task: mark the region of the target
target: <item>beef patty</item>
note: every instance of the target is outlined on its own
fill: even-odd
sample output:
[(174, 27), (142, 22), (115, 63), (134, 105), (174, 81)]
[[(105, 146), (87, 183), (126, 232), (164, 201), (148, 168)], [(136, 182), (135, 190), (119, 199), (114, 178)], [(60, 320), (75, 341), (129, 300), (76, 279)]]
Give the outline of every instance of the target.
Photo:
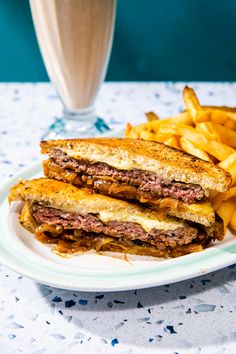
[(191, 243), (197, 238), (201, 240), (207, 237), (215, 238), (215, 234), (213, 229), (208, 233), (203, 227), (190, 223), (185, 226), (177, 228), (173, 230), (161, 230), (153, 229), (149, 232), (146, 232), (139, 224), (131, 222), (126, 222), (112, 221), (105, 223), (99, 219), (96, 215), (90, 214), (81, 214), (63, 211), (49, 207), (42, 206), (34, 203), (31, 207), (34, 219), (40, 224), (46, 224), (54, 226), (62, 226), (63, 228), (68, 230), (73, 229), (82, 230), (89, 233), (101, 234), (117, 238), (123, 237), (128, 240), (137, 240), (148, 243), (155, 246), (160, 249), (167, 247), (175, 247)]
[[(186, 203), (192, 203), (204, 199), (204, 191), (201, 186), (187, 183), (172, 181), (159, 177), (156, 173), (144, 171), (139, 169), (133, 170), (119, 170), (105, 163), (100, 162), (96, 163), (92, 163), (88, 161), (77, 160), (71, 157), (70, 157), (59, 149), (54, 149), (50, 159), (54, 164), (68, 171), (72, 171), (78, 174), (78, 176), (92, 177), (94, 179), (99, 178), (100, 180), (109, 181), (109, 183), (117, 183), (117, 182), (135, 187), (139, 192), (143, 192), (145, 196), (156, 197), (160, 196), (165, 197), (172, 197), (181, 200)], [(99, 190), (99, 185), (95, 187)]]

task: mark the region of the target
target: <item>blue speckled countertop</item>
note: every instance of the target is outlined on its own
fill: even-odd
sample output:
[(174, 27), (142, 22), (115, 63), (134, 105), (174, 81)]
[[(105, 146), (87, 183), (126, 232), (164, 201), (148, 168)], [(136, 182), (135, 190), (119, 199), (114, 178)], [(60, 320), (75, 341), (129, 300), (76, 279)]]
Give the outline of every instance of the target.
[[(49, 353), (95, 353), (143, 354), (141, 353), (194, 354), (217, 354), (236, 353), (236, 265), (204, 276), (170, 285), (149, 289), (109, 293), (92, 293), (68, 291), (45, 286), (23, 277), (0, 264), (0, 353), (32, 353), (36, 354)], [(51, 85), (47, 84), (0, 84), (0, 170), (1, 182), (7, 181), (10, 176), (40, 159), (38, 141), (54, 116), (60, 116), (61, 105)], [(144, 112), (152, 110), (162, 117), (176, 113), (183, 108), (181, 97), (183, 83), (111, 83), (103, 85), (97, 103), (97, 113), (104, 118), (113, 130), (121, 130), (128, 121), (135, 124), (144, 121)], [(203, 104), (231, 105), (236, 107), (236, 84), (208, 83), (191, 85), (197, 90), (200, 99)]]

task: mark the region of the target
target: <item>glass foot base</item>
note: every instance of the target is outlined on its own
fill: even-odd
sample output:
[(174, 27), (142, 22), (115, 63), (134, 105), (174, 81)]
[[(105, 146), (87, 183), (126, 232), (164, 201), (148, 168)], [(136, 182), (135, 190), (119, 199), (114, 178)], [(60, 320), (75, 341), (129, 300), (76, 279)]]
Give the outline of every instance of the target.
[(89, 125), (84, 122), (73, 120), (69, 120), (61, 118), (56, 118), (49, 128), (49, 130), (42, 136), (41, 140), (65, 139), (68, 138), (78, 138), (93, 137), (97, 136), (102, 133), (110, 131), (110, 129), (102, 118), (97, 117), (93, 124)]

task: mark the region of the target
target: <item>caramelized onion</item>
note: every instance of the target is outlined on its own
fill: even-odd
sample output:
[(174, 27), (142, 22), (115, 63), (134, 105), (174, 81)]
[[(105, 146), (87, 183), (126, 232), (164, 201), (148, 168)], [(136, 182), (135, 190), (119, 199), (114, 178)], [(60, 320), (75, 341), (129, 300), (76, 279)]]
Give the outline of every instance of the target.
[(62, 254), (73, 254), (74, 252), (74, 248), (73, 244), (76, 244), (76, 242), (74, 243), (63, 240), (59, 240), (57, 246), (57, 250), (56, 248), (57, 252), (58, 252)]
[[(41, 242), (46, 243), (55, 243), (57, 239), (57, 238), (63, 231), (63, 227), (61, 226), (54, 226), (46, 224), (43, 224), (36, 228), (35, 233), (36, 238), (40, 240)], [(45, 234), (46, 233), (48, 234)]]
[(152, 204), (157, 206), (161, 209), (162, 208), (168, 208), (177, 209), (178, 207), (178, 200), (170, 197), (164, 197), (166, 198), (155, 199), (150, 201)]
[(74, 172), (73, 172), (66, 170), (65, 178), (66, 178), (68, 182), (70, 182), (74, 181), (75, 177), (76, 179), (77, 174)]
[(110, 243), (112, 243), (113, 239), (114, 238), (108, 237), (104, 238), (98, 238), (95, 243), (95, 247), (97, 253), (98, 252), (102, 249), (102, 247)]
[[(58, 242), (54, 251), (57, 254), (63, 256), (71, 256), (76, 253), (81, 252), (85, 252), (89, 250), (94, 249), (98, 252), (104, 251), (115, 252), (119, 252), (127, 254), (143, 255), (147, 256), (162, 257), (176, 257), (190, 253), (194, 252), (198, 252), (203, 250), (203, 248), (207, 246), (209, 242), (203, 243), (203, 245), (199, 244), (189, 244), (182, 246), (178, 246), (172, 249), (168, 248), (159, 249), (154, 246), (144, 243), (137, 245), (131, 241), (120, 239), (115, 239), (111, 237), (105, 237), (89, 235), (87, 236), (83, 235), (76, 241), (69, 241), (61, 239), (63, 237), (63, 233), (56, 238), (55, 236), (50, 238), (45, 235), (43, 231), (38, 230), (40, 237), (41, 237), (40, 242), (54, 243)], [(50, 228), (46, 227), (49, 225), (43, 225), (42, 229), (46, 232), (51, 231), (55, 227), (50, 226)]]
[(163, 220), (166, 219), (166, 218), (168, 214), (168, 208), (163, 208), (156, 210), (156, 209), (154, 210), (157, 215), (157, 216), (159, 220)]
[(81, 180), (82, 178), (82, 182), (86, 183), (87, 181), (87, 177), (84, 175), (82, 175)]
[(77, 174), (77, 173), (72, 171), (66, 170), (62, 170), (60, 166), (59, 168), (58, 166), (53, 159), (49, 159), (44, 162), (44, 169), (48, 170), (48, 167), (52, 167), (53, 168), (53, 172), (57, 174), (57, 176), (61, 176), (62, 174), (62, 177), (67, 178), (65, 179), (69, 182), (71, 182), (76, 178)]
[(150, 202), (150, 199), (144, 198), (146, 197), (141, 196), (139, 200), (142, 204), (143, 203)]
[(173, 198), (167, 197), (162, 199), (161, 199), (159, 203), (159, 207), (162, 208), (166, 208), (177, 209), (178, 207), (178, 200)]
[(78, 238), (79, 237), (82, 235), (83, 231), (80, 229), (74, 229), (74, 236)]
[(130, 186), (127, 184), (123, 184), (113, 183), (109, 188), (109, 193), (119, 193), (121, 192), (134, 194), (136, 191), (134, 187)]
[(67, 233), (63, 234), (63, 239), (71, 241), (77, 241), (78, 240), (78, 236), (74, 235), (76, 234), (70, 234)]

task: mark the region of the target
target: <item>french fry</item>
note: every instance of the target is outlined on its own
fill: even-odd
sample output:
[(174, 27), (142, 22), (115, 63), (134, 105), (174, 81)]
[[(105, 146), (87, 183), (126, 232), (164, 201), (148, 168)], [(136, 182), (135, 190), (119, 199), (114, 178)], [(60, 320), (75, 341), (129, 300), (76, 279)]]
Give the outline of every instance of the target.
[(220, 142), (214, 141), (209, 141), (203, 134), (198, 132), (192, 127), (185, 125), (180, 125), (175, 128), (175, 135), (180, 135), (185, 137), (189, 140), (195, 145), (201, 149), (202, 149), (220, 161), (227, 159), (231, 154), (235, 152), (235, 150), (227, 145)]
[(169, 134), (165, 134), (158, 132), (155, 134), (155, 140), (161, 143), (163, 143), (167, 140), (173, 136)]
[(143, 130), (152, 131), (150, 132), (155, 132), (159, 130), (160, 123), (161, 125), (163, 121), (161, 120), (152, 120), (154, 121), (150, 121), (146, 123), (141, 124), (135, 127), (139, 133), (140, 132)]
[(236, 122), (236, 111), (234, 108), (215, 106), (200, 106), (200, 107), (196, 113), (195, 111), (195, 116), (194, 121), (195, 123), (202, 122), (206, 122), (210, 121), (216, 123), (224, 125), (225, 124), (230, 120)]
[(164, 130), (168, 128), (169, 128), (173, 125), (183, 124), (185, 122), (191, 122), (191, 120), (188, 115), (187, 112), (184, 112), (172, 117), (160, 120), (155, 120), (133, 127), (137, 132), (138, 133), (139, 133), (144, 130), (146, 130), (155, 133), (159, 132), (165, 134), (173, 134), (173, 129), (170, 133)]
[(136, 130), (135, 127), (134, 127), (129, 123), (128, 123), (125, 130), (125, 136), (126, 138), (137, 139), (139, 138), (139, 135)]
[[(140, 138), (140, 133), (143, 131), (147, 131), (151, 132), (154, 130), (158, 131), (158, 128), (159, 122), (160, 121), (156, 121), (158, 120), (150, 122), (141, 124), (133, 127), (127, 126), (125, 132), (125, 137), (128, 138)], [(157, 122), (158, 124), (156, 124)]]
[(208, 119), (208, 120), (205, 121), (210, 121), (215, 123), (222, 124), (222, 125), (226, 123), (228, 119), (227, 115), (223, 112), (222, 114), (222, 110), (221, 110), (214, 106), (202, 106), (202, 111)]
[(211, 122), (203, 122), (201, 123), (197, 123), (196, 126), (196, 130), (199, 132), (204, 134), (208, 140), (212, 140), (219, 141), (221, 140), (218, 133), (217, 132), (214, 128), (216, 126)]
[(229, 225), (229, 226), (236, 234), (236, 211), (235, 209), (231, 217), (231, 219)]
[(234, 153), (230, 155), (227, 159), (219, 163), (218, 166), (228, 171), (228, 170), (231, 166), (231, 165), (236, 163), (236, 150)]
[(194, 122), (203, 122), (208, 120), (208, 117), (204, 117), (204, 115), (202, 115), (201, 108), (199, 101), (193, 89), (187, 86), (185, 86), (183, 92), (183, 99), (188, 112), (189, 112), (192, 117)]
[(129, 123), (127, 123), (125, 130), (125, 136), (127, 136), (132, 132), (133, 128), (133, 126)]
[[(163, 134), (176, 135), (181, 135), (179, 131), (179, 128), (182, 127), (182, 123), (176, 123), (171, 124), (168, 122), (163, 121), (159, 128), (159, 133)], [(184, 125), (184, 127), (186, 126), (188, 125)]]
[(205, 110), (209, 111), (211, 112), (210, 119), (215, 123), (224, 124), (219, 122), (225, 122), (229, 119), (236, 121), (236, 108), (234, 108), (223, 106), (203, 106), (202, 109)]
[(231, 154), (235, 152), (235, 150), (229, 146), (220, 142), (214, 141), (210, 141), (209, 143), (209, 147), (207, 148), (206, 146), (205, 150), (210, 154), (220, 161), (227, 159)]
[[(147, 124), (146, 122), (145, 125), (147, 127), (152, 128), (156, 129), (155, 128), (162, 124), (182, 123), (190, 125), (193, 125), (193, 121), (191, 116), (187, 110), (176, 115), (169, 117), (160, 120), (160, 119), (155, 113), (151, 112), (149, 112), (145, 114), (148, 120)], [(154, 116), (158, 118), (154, 119)], [(153, 120), (152, 118), (153, 116)]]
[(223, 202), (224, 202), (231, 198), (236, 197), (236, 186), (232, 187), (226, 192), (224, 193), (219, 193), (212, 199), (212, 203), (214, 210), (217, 210)]
[(140, 139), (149, 140), (156, 140), (156, 136), (155, 134), (145, 130), (143, 130), (142, 132), (141, 130), (139, 137)]
[(212, 124), (212, 129), (217, 133), (220, 138), (220, 139), (223, 143), (227, 144), (232, 147), (236, 148), (236, 131), (234, 131), (231, 129), (229, 129), (219, 124)]
[(220, 161), (227, 159), (235, 150), (227, 145), (220, 142), (214, 141), (209, 141), (204, 134), (200, 133), (190, 126), (183, 124), (179, 124), (170, 126), (169, 124), (162, 124), (159, 129), (159, 132), (166, 134), (180, 135), (185, 137), (195, 145), (199, 148), (202, 149)]
[(236, 121), (231, 120), (233, 119), (229, 119), (225, 122), (224, 126), (229, 129), (236, 130)]
[(159, 120), (159, 117), (153, 112), (149, 112), (145, 113), (146, 116), (148, 121), (152, 121)]
[(212, 161), (207, 153), (203, 150), (194, 145), (191, 141), (186, 138), (182, 136), (179, 141), (180, 141), (181, 148), (186, 152), (195, 156), (202, 159), (203, 160), (212, 162)]
[(211, 121), (215, 123), (222, 124), (222, 125), (226, 124), (228, 120), (235, 121), (236, 123), (236, 109), (234, 108), (227, 107), (223, 106), (201, 106), (201, 113), (205, 118), (209, 118), (208, 119), (204, 121)]
[[(146, 124), (147, 123), (143, 123), (134, 127), (135, 131), (139, 134), (143, 131), (145, 130), (146, 131), (150, 131), (152, 130), (151, 125), (148, 124), (151, 123), (155, 123), (153, 122), (149, 122)], [(157, 122), (159, 121), (154, 121)]]
[(222, 203), (220, 207), (217, 209), (217, 213), (221, 218), (222, 219), (224, 224), (224, 229), (226, 233), (226, 229), (235, 211), (236, 205), (235, 200), (232, 199)]
[[(141, 124), (133, 127), (132, 125), (128, 123), (125, 130), (125, 137), (128, 138), (140, 138), (140, 134), (144, 131), (156, 134), (160, 131), (159, 130), (160, 126), (164, 124), (168, 124), (168, 127), (171, 122), (171, 119), (166, 119), (168, 120), (160, 120), (150, 121), (146, 123)], [(166, 140), (167, 137), (165, 136), (162, 140)]]
[(170, 123), (173, 124), (181, 123), (193, 126), (194, 124), (193, 120), (191, 116), (188, 111), (185, 111), (178, 114), (168, 118), (161, 121), (166, 122), (167, 119), (170, 119)]
[[(183, 112), (173, 116), (165, 119), (159, 120), (161, 119), (150, 120), (146, 123), (144, 123), (134, 127), (129, 123), (127, 125), (125, 131), (125, 137), (130, 138), (140, 138), (140, 133), (144, 130), (154, 133), (158, 132), (160, 127), (163, 126), (171, 126), (172, 124), (183, 123), (191, 125), (193, 125), (193, 121), (191, 117), (188, 112)], [(153, 114), (157, 117), (158, 117), (155, 113), (151, 112), (150, 112), (145, 115), (148, 115)]]
[(222, 161), (217, 165), (230, 173), (232, 178), (232, 186), (236, 184), (236, 152), (235, 152), (229, 156), (226, 160)]
[(220, 106), (216, 106), (206, 105), (201, 107), (205, 108), (204, 107), (208, 109), (213, 109), (213, 110), (215, 109), (222, 112), (223, 110), (223, 112), (227, 112), (229, 114), (236, 114), (236, 107)]
[(232, 183), (231, 184), (232, 186), (236, 185), (236, 163), (235, 163), (233, 164), (232, 164), (228, 170), (228, 171), (231, 175), (232, 179)]
[(164, 141), (164, 144), (177, 149), (180, 149), (180, 145), (178, 139), (178, 137), (174, 136), (170, 136), (169, 138)]

